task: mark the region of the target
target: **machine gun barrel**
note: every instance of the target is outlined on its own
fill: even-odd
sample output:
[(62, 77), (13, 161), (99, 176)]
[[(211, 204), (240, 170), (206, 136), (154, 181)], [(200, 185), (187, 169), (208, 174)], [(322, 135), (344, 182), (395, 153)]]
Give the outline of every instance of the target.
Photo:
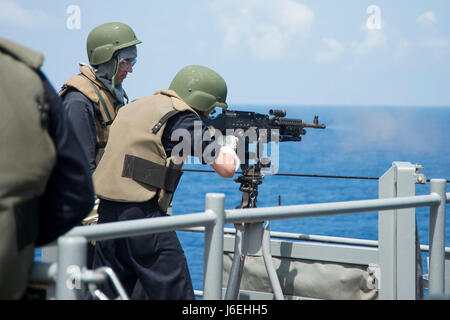
[(304, 122), (304, 127), (311, 128), (321, 129), (325, 129), (326, 127), (326, 125), (324, 124), (320, 124), (318, 118), (318, 116), (315, 116), (312, 124), (311, 124)]

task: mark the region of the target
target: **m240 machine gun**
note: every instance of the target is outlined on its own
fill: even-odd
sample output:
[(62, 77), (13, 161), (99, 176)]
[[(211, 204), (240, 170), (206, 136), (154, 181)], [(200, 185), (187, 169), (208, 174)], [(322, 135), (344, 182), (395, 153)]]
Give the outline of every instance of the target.
[[(224, 109), (222, 113), (213, 118), (209, 118), (203, 119), (206, 124), (213, 127), (224, 135), (228, 135), (233, 134), (239, 138), (238, 149), (238, 155), (241, 161), (242, 174), (235, 181), (241, 184), (239, 190), (243, 193), (241, 205), (237, 208), (249, 208), (256, 207), (258, 185), (262, 183), (263, 176), (260, 169), (271, 167), (270, 159), (261, 157), (264, 144), (271, 142), (301, 141), (301, 136), (306, 134), (305, 128), (324, 129), (326, 128), (325, 124), (320, 124), (316, 115), (312, 123), (308, 123), (300, 119), (290, 118), (286, 118), (286, 110), (270, 109), (269, 115), (245, 111), (234, 111)], [(256, 152), (252, 153), (249, 152), (249, 145), (256, 142)], [(249, 160), (254, 160), (254, 164), (250, 165)]]

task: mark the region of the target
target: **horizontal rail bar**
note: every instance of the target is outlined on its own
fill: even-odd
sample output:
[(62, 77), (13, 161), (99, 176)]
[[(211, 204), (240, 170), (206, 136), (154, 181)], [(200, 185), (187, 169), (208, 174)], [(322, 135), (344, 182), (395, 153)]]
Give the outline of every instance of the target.
[(391, 198), (353, 201), (298, 205), (294, 205), (281, 207), (272, 207), (226, 210), (225, 223), (231, 223), (254, 222), (265, 220), (273, 220), (293, 218), (299, 218), (323, 216), (350, 213), (355, 213), (371, 211), (397, 209), (438, 205), (441, 198), (436, 194), (429, 195)]
[[(439, 196), (432, 194), (430, 195), (384, 199), (362, 200), (357, 201), (339, 202), (288, 206), (282, 207), (271, 207), (259, 208), (226, 210), (225, 223), (231, 223), (250, 222), (275, 219), (286, 219), (296, 217), (310, 217), (381, 210), (395, 209), (435, 205), (439, 203)], [(177, 229), (187, 228), (205, 225), (214, 222), (215, 218), (211, 213), (203, 212), (201, 213), (184, 214), (178, 216), (162, 217), (147, 219), (140, 219), (77, 227), (74, 228), (65, 235), (70, 236), (82, 236), (89, 240), (102, 240), (119, 238), (127, 236), (133, 236), (146, 234), (154, 232), (162, 232)], [(450, 193), (447, 193), (447, 201), (450, 201)]]
[[(377, 247), (378, 245), (378, 240), (372, 240), (352, 238), (337, 237), (331, 236), (313, 235), (297, 233), (280, 232), (276, 231), (270, 231), (270, 235), (274, 238), (294, 240), (302, 240), (314, 242), (322, 242), (340, 244), (348, 244), (364, 246)], [(187, 228), (179, 231), (198, 232), (204, 232), (204, 227), (195, 227), (193, 228)], [(235, 234), (236, 230), (233, 228), (224, 228), (224, 233), (229, 234)]]
[(76, 227), (69, 231), (65, 236), (78, 236), (85, 237), (88, 241), (97, 240), (103, 240), (114, 239), (131, 236), (145, 235), (150, 233), (170, 231), (176, 229), (207, 225), (215, 222), (216, 218), (213, 212), (208, 210), (201, 213), (186, 214), (174, 216), (150, 218), (130, 220), (117, 222), (103, 223), (95, 225)]
[[(274, 231), (270, 231), (271, 237), (275, 238), (293, 240), (301, 240), (313, 242), (318, 242), (340, 244), (354, 245), (359, 246), (378, 247), (378, 240), (374, 240), (355, 238), (338, 237), (334, 236), (312, 235), (308, 234), (294, 233)], [(194, 227), (190, 228), (183, 228), (178, 231), (192, 232), (196, 232), (201, 233), (205, 231), (205, 227)], [(229, 234), (235, 234), (236, 230), (233, 228), (224, 228), (224, 233)], [(423, 252), (429, 252), (429, 245), (420, 244), (420, 250)], [(450, 254), (450, 247), (445, 247), (445, 252)]]
[(284, 232), (270, 231), (271, 237), (282, 239), (286, 239), (301, 240), (315, 242), (321, 242), (339, 244), (347, 244), (354, 245), (363, 246), (378, 247), (378, 241), (376, 240), (361, 239), (341, 237), (317, 235), (301, 234)]

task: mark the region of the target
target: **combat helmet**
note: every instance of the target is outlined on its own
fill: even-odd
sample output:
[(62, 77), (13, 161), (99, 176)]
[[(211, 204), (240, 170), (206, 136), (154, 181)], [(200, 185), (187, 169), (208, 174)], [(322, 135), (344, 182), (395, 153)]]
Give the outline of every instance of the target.
[(178, 72), (170, 84), (169, 89), (174, 91), (191, 107), (199, 111), (208, 111), (217, 106), (223, 108), (227, 108), (226, 100), (227, 92), (227, 87), (224, 79), (216, 72), (206, 67), (197, 65), (191, 65), (185, 67)]
[(90, 64), (94, 66), (107, 62), (111, 59), (116, 51), (141, 43), (137, 38), (133, 30), (126, 24), (118, 22), (112, 22), (100, 25), (93, 29), (89, 34), (87, 40), (87, 52)]

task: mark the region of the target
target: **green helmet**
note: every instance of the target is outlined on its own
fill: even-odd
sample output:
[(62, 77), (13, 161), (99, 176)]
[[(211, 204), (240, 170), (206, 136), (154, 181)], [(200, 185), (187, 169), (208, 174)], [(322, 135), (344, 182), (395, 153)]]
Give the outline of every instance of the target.
[(190, 65), (180, 70), (171, 82), (169, 89), (175, 91), (188, 105), (197, 110), (202, 111), (208, 111), (217, 106), (223, 108), (227, 108), (226, 100), (227, 92), (227, 87), (223, 78), (214, 71), (206, 67), (197, 65)]
[(141, 43), (141, 41), (137, 39), (135, 33), (128, 25), (117, 22), (110, 23), (106, 23), (98, 26), (89, 33), (87, 40), (87, 52), (90, 64), (95, 66), (109, 61), (113, 56), (116, 51), (128, 47)]

